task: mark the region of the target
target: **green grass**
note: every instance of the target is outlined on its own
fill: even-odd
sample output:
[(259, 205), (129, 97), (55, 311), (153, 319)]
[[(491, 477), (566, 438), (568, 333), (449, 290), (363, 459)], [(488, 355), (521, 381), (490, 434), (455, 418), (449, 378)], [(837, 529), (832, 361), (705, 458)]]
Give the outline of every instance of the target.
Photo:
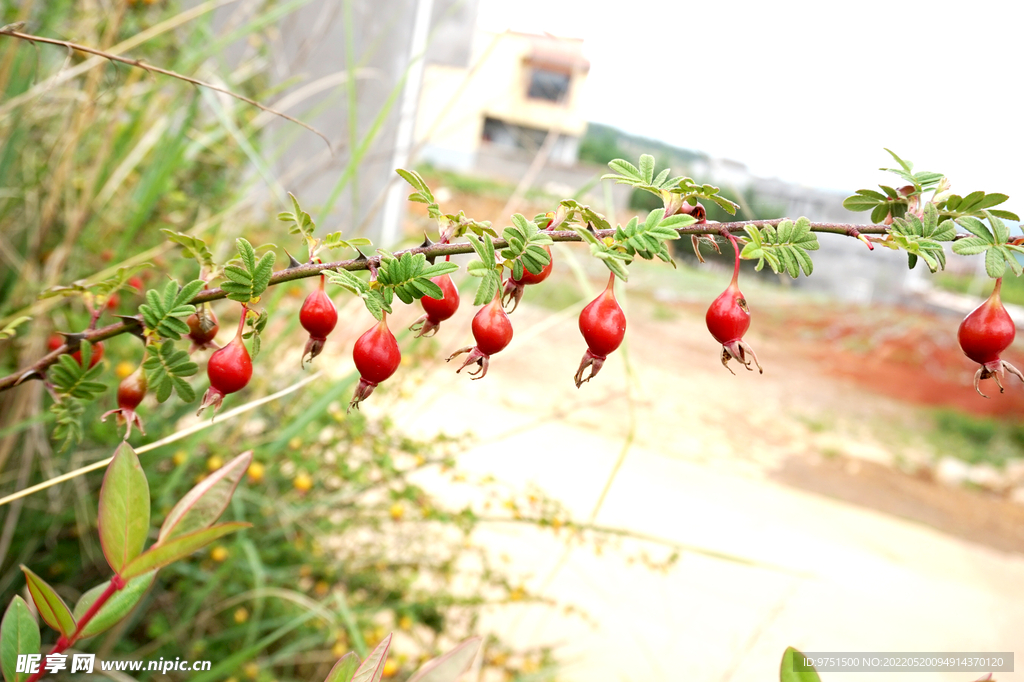
[[(958, 293), (967, 293), (980, 296), (986, 296), (992, 291), (992, 282), (983, 277), (980, 288), (976, 282), (976, 278), (972, 275), (961, 275), (942, 272), (933, 276), (933, 283), (941, 289)], [(1006, 303), (1024, 305), (1024, 279), (1011, 276), (1004, 278), (1001, 293), (1001, 299)]]
[(417, 169), (435, 189), (443, 186), (455, 192), (505, 198), (510, 197), (514, 190), (514, 185), (484, 178), (462, 174), (457, 172), (439, 169), (427, 164), (418, 167)]
[(971, 415), (947, 409), (934, 412), (935, 429), (930, 435), (932, 443), (938, 456), (952, 456), (973, 464), (988, 463), (998, 467), (1003, 466), (1009, 459), (1024, 458), (1024, 426), (1018, 423)]

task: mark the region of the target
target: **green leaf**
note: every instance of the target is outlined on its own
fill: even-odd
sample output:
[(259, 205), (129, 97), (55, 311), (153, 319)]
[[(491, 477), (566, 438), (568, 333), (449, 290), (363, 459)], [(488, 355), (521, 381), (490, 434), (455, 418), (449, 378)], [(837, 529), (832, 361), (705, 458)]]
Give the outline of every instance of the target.
[(801, 665), (800, 667), (809, 667), (810, 669), (805, 671), (796, 669), (797, 667), (796, 663), (805, 657), (802, 653), (792, 647), (788, 647), (784, 653), (780, 666), (780, 682), (821, 682), (818, 674), (813, 666), (805, 666)]
[(1021, 264), (1014, 255), (1012, 251), (1005, 245), (1003, 246), (997, 247), (1005, 262), (1009, 265), (1011, 270), (1015, 276), (1020, 276), (1022, 273), (1022, 268)]
[(873, 224), (880, 224), (884, 222), (886, 218), (890, 213), (892, 206), (883, 203), (878, 205), (872, 210), (870, 218)]
[(24, 682), (30, 677), (30, 673), (16, 673), (18, 655), (40, 654), (41, 643), (38, 625), (27, 604), (21, 596), (15, 595), (5, 613), (0, 628), (0, 665), (5, 682)]
[(974, 255), (980, 253), (989, 249), (992, 245), (980, 237), (969, 237), (955, 242), (952, 247), (953, 252), (962, 255)]
[(102, 550), (112, 570), (118, 574), (142, 552), (149, 531), (150, 517), (150, 494), (147, 479), (135, 452), (127, 442), (122, 442), (118, 447), (105, 473), (99, 496), (98, 527)]
[(367, 657), (356, 671), (350, 682), (379, 682), (383, 674), (383, 670), (386, 662), (388, 650), (392, 639), (392, 633), (385, 638), (377, 646)]
[(98, 364), (91, 368), (93, 348), (88, 341), (83, 340), (79, 347), (81, 362), (77, 361), (69, 354), (63, 354), (58, 357), (58, 361), (48, 369), (48, 376), (54, 388), (58, 394), (86, 401), (91, 401), (100, 393), (106, 390), (106, 385), (95, 381), (103, 372), (103, 366)]
[(287, 193), (291, 200), (293, 208), (293, 212), (282, 212), (277, 215), (280, 221), (291, 223), (289, 226), (289, 233), (301, 235), (305, 237), (311, 237), (315, 230), (315, 224), (309, 214), (302, 209), (296, 197), (291, 192)]
[(991, 244), (995, 244), (995, 237), (992, 231), (986, 225), (976, 218), (971, 217), (956, 218), (956, 222), (961, 226), (976, 236)]
[(179, 288), (177, 280), (171, 280), (165, 285), (162, 295), (155, 290), (146, 291), (146, 303), (140, 306), (139, 311), (147, 328), (154, 331), (161, 337), (176, 340), (190, 331), (183, 319), (195, 312), (195, 306), (189, 303), (205, 286), (204, 280), (194, 280)]
[(273, 273), (272, 268), (276, 258), (273, 251), (268, 251), (257, 262), (254, 248), (245, 238), (237, 238), (236, 243), (241, 265), (231, 263), (224, 267), (224, 274), (229, 281), (224, 282), (221, 287), (228, 295), (229, 299), (248, 304), (257, 301), (268, 286)]
[(996, 216), (985, 210), (984, 214), (990, 226), (995, 237), (995, 243), (1000, 244), (1006, 244), (1010, 238), (1010, 234), (1009, 230), (1002, 221)]
[(857, 190), (855, 194), (848, 197), (843, 201), (843, 205), (846, 209), (856, 212), (872, 210), (879, 206), (887, 203), (887, 198), (883, 195), (872, 190), (862, 189)]
[(325, 682), (350, 682), (354, 673), (358, 667), (360, 663), (358, 656), (354, 652), (349, 652), (339, 659), (325, 679)]
[(326, 270), (322, 272), (326, 274), (329, 281), (342, 287), (358, 296), (366, 294), (369, 290), (369, 286), (367, 282), (346, 270)]
[(166, 235), (170, 241), (177, 244), (183, 248), (183, 255), (189, 258), (195, 259), (201, 267), (211, 272), (216, 269), (211, 250), (201, 238), (161, 227), (160, 231)]
[(5, 340), (14, 337), (19, 326), (31, 320), (31, 317), (23, 316), (18, 316), (1, 329), (0, 330), (0, 340)]
[(911, 162), (907, 162), (903, 160), (894, 152), (887, 148), (883, 149), (890, 154), (897, 162), (902, 168), (905, 172), (910, 173), (913, 171), (913, 165)]
[(146, 372), (149, 391), (154, 394), (159, 402), (164, 402), (171, 394), (173, 389), (185, 403), (194, 401), (197, 397), (194, 390), (183, 377), (190, 377), (197, 373), (198, 365), (191, 361), (187, 352), (175, 348), (173, 341), (167, 340), (156, 350), (151, 350), (149, 355), (142, 365)]
[(1005, 274), (1006, 262), (1004, 255), (998, 248), (990, 248), (986, 253), (986, 258), (985, 262), (987, 274), (993, 278), (1000, 278)]
[(1018, 215), (1012, 212), (1004, 210), (994, 209), (988, 212), (1002, 219), (1017, 221), (1021, 221)]
[(84, 407), (81, 401), (65, 395), (59, 402), (52, 403), (49, 410), (55, 417), (56, 424), (53, 434), (53, 438), (61, 443), (58, 449), (62, 452), (66, 451), (70, 446), (78, 443), (82, 440), (83, 432), (83, 425)]
[(130, 579), (163, 567), (187, 556), (225, 535), (252, 526), (248, 523), (238, 522), (229, 522), (220, 524), (166, 541), (156, 543), (126, 566), (121, 575), (126, 579)]
[[(152, 584), (157, 571), (153, 571), (129, 580), (124, 587), (113, 594), (85, 626), (80, 634), (81, 638), (88, 638), (102, 633), (120, 622), (137, 604)], [(75, 606), (73, 615), (76, 620), (80, 620), (97, 599), (111, 585), (109, 581), (95, 587), (83, 594)]]
[(616, 159), (611, 161), (607, 164), (609, 168), (615, 172), (615, 174), (605, 174), (601, 179), (614, 179), (617, 184), (631, 184), (642, 183), (642, 175), (640, 171), (630, 163), (622, 159)]
[(642, 181), (648, 185), (653, 185), (655, 162), (654, 157), (650, 155), (645, 154), (640, 156), (640, 164), (639, 169)]
[(803, 216), (794, 223), (788, 220), (781, 221), (776, 229), (768, 225), (758, 230), (757, 226), (748, 226), (744, 228), (751, 240), (741, 251), (740, 258), (759, 259), (756, 268), (759, 272), (766, 262), (776, 273), (785, 272), (795, 279), (799, 276), (801, 269), (807, 277), (813, 272), (813, 262), (807, 252), (820, 248), (816, 235), (810, 229), (810, 220)]
[(236, 488), (252, 461), (252, 450), (239, 455), (219, 469), (205, 478), (188, 492), (170, 511), (161, 526), (157, 541), (161, 543), (192, 532), (209, 527), (217, 520), (226, 508)]
[(413, 676), (409, 678), (408, 682), (451, 682), (458, 679), (470, 667), (479, 651), (482, 641), (481, 637), (472, 637), (459, 644), (447, 653), (424, 664)]
[(58, 631), (65, 637), (69, 637), (76, 630), (76, 622), (70, 610), (49, 584), (22, 564), (21, 569), (25, 575), (30, 593), (40, 618), (52, 628)]
[(539, 274), (550, 262), (550, 255), (544, 247), (554, 243), (546, 232), (540, 230), (538, 225), (533, 221), (527, 220), (522, 214), (514, 214), (512, 218), (513, 225), (504, 229), (502, 235), (509, 245), (501, 251), (501, 256), (506, 260), (504, 264), (512, 270), (515, 279), (521, 278), (524, 267), (534, 274)]
[(428, 213), (432, 219), (440, 221), (444, 219), (440, 211), (440, 209), (429, 187), (422, 177), (415, 171), (400, 169), (396, 169), (397, 173), (417, 191), (409, 195), (408, 199), (413, 202), (422, 203), (428, 206)]

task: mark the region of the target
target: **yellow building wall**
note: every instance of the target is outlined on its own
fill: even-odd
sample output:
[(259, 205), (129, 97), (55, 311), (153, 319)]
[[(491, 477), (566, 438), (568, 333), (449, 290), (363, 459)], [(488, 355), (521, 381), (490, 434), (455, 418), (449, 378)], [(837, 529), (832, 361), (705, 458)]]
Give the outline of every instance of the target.
[(460, 155), (472, 155), (480, 145), (485, 117), (491, 117), (524, 127), (546, 130), (556, 127), (565, 135), (580, 137), (586, 132), (587, 121), (580, 108), (582, 89), (586, 79), (586, 68), (575, 68), (572, 73), (567, 97), (561, 104), (527, 97), (531, 69), (529, 61), (537, 40), (545, 41), (544, 37), (506, 32), (498, 34), (479, 33), (474, 46), (473, 66), (469, 69), (429, 64), (424, 71), (417, 118), (416, 141)]

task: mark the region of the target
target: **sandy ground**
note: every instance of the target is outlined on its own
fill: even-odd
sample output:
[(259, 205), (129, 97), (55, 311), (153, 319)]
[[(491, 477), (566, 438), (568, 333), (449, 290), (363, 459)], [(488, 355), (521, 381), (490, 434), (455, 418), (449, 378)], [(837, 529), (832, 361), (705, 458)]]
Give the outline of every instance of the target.
[[(558, 643), (562, 682), (775, 679), (781, 654), (789, 644), (805, 651), (1024, 652), (1024, 519), (1015, 505), (970, 491), (952, 490), (893, 469), (893, 459), (924, 456), (905, 426), (914, 422), (916, 407), (837, 375), (821, 354), (808, 352), (786, 328), (785, 301), (763, 313), (772, 329), (747, 335), (766, 369), (764, 376), (742, 371), (733, 377), (719, 364), (719, 349), (703, 328), (703, 308), (683, 303), (667, 310), (651, 301), (631, 298), (627, 347), (611, 358), (597, 379), (577, 391), (571, 379), (585, 347), (575, 324), (579, 304), (560, 313), (528, 304), (513, 315), (517, 335), (509, 349), (494, 358), (484, 381), (471, 381), (444, 364), (442, 355), (469, 342), (469, 305), (432, 340), (438, 355), (417, 370), (420, 383), (406, 382), (401, 392), (363, 409), (384, 411), (420, 435), (468, 429), (477, 444), (460, 459), (460, 470), (520, 487), (535, 485), (563, 503), (576, 520), (588, 520), (627, 440), (631, 445), (594, 522), (694, 548), (664, 573), (628, 559), (646, 547), (631, 540), (619, 549), (599, 552), (591, 545), (566, 547), (565, 536), (514, 523), (489, 523), (477, 538), (497, 555), (508, 554), (527, 592), (581, 609), (586, 618), (543, 605), (515, 605), (494, 611), (486, 624), (521, 646)], [(884, 679), (975, 680), (982, 673), (886, 674)], [(824, 680), (882, 679), (877, 673), (824, 673)], [(441, 494), (459, 494), (440, 477), (428, 482)], [(996, 674), (997, 680), (1024, 680), (1019, 672)], [(903, 425), (887, 436), (889, 421)], [(667, 552), (650, 545), (652, 556)]]

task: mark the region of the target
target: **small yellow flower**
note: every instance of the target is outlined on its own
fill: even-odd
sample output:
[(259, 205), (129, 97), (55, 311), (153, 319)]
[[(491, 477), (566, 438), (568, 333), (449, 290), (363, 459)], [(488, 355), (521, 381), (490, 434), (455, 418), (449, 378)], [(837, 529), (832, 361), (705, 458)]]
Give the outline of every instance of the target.
[(135, 371), (135, 366), (131, 363), (127, 361), (120, 361), (115, 368), (115, 374), (120, 379), (124, 379)]
[(330, 589), (330, 584), (323, 580), (320, 580), (315, 584), (314, 589), (315, 594), (320, 597), (323, 597), (327, 595)]
[(293, 480), (293, 487), (297, 490), (304, 493), (310, 490), (313, 486), (313, 480), (311, 476), (304, 471), (300, 471)]
[(289, 440), (288, 445), (290, 449), (296, 450), (300, 448), (302, 444), (302, 439), (298, 436), (294, 436)]
[(255, 679), (258, 675), (260, 670), (258, 665), (254, 662), (249, 662), (244, 666), (243, 671), (246, 676), (251, 679)]
[(227, 549), (222, 546), (218, 545), (213, 547), (210, 553), (210, 557), (215, 561), (219, 563), (223, 562), (229, 558), (229, 553)]
[(521, 587), (517, 587), (509, 593), (509, 599), (512, 601), (521, 601), (525, 595), (525, 591)]
[(397, 662), (393, 660), (387, 660), (382, 671), (383, 677), (392, 677), (399, 671), (399, 666)]
[(403, 517), (405, 512), (404, 507), (400, 502), (395, 502), (390, 508), (389, 512), (391, 516), (395, 521), (400, 521)]
[(187, 451), (183, 450), (180, 450), (175, 452), (172, 459), (173, 463), (177, 466), (181, 466), (188, 460), (189, 456)]
[(551, 521), (552, 528), (557, 531), (562, 527), (563, 523), (562, 519), (558, 517), (554, 517)]
[(339, 639), (333, 646), (331, 650), (332, 655), (339, 658), (343, 656), (347, 653), (348, 649), (347, 643), (343, 640)]
[(248, 469), (248, 475), (251, 482), (256, 483), (262, 482), (265, 474), (265, 467), (262, 463), (254, 461), (250, 465)]
[(413, 622), (411, 618), (407, 615), (404, 615), (399, 619), (398, 626), (401, 630), (409, 631), (412, 628)]
[(422, 467), (426, 462), (426, 458), (422, 455), (419, 454), (415, 456), (415, 465), (418, 467)]
[(240, 607), (234, 612), (233, 617), (236, 624), (242, 624), (248, 621), (249, 616), (249, 612), (244, 607)]
[(206, 464), (208, 470), (212, 472), (217, 470), (224, 466), (224, 462), (222, 458), (217, 455), (209, 457)]

